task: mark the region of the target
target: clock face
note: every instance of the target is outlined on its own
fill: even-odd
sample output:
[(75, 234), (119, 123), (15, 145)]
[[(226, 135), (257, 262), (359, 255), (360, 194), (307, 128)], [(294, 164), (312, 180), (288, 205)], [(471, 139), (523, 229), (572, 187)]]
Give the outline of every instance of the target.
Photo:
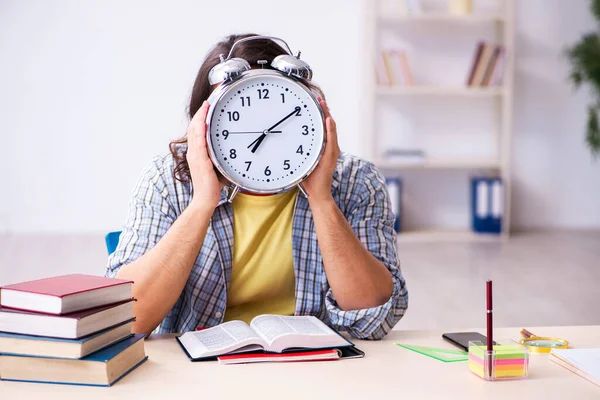
[(246, 73), (244, 77), (225, 88), (225, 92), (211, 107), (209, 125), (208, 140), (211, 156), (223, 174), (237, 185), (249, 191), (261, 193), (278, 192), (298, 183), (312, 171), (319, 159), (324, 145), (324, 126), (322, 112), (315, 98), (302, 86), (276, 72), (268, 70), (254, 70)]

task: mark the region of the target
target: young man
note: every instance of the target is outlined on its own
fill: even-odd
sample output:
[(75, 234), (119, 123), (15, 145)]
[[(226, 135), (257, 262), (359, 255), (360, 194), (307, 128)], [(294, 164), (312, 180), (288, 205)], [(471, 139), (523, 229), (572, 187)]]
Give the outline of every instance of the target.
[[(191, 121), (185, 138), (174, 143), (171, 154), (157, 158), (144, 173), (135, 189), (128, 218), (117, 249), (109, 258), (107, 276), (134, 280), (136, 332), (150, 333), (158, 326), (158, 333), (182, 332), (215, 325), (233, 319), (250, 320), (259, 314), (314, 315), (335, 329), (348, 331), (354, 338), (379, 339), (386, 335), (405, 313), (408, 297), (397, 256), (393, 214), (383, 178), (373, 165), (339, 152), (336, 126), (324, 101), (320, 100), (326, 115), (327, 145), (318, 166), (303, 184), (309, 195), (307, 200), (295, 190), (273, 196), (254, 196), (240, 192), (231, 204), (226, 201), (228, 191), (218, 177), (208, 155), (206, 140), (206, 117), (208, 109), (208, 72), (241, 36), (232, 36), (214, 48), (201, 68), (195, 83), (190, 106)], [(251, 62), (284, 53), (274, 42), (256, 40), (236, 47), (236, 55)]]

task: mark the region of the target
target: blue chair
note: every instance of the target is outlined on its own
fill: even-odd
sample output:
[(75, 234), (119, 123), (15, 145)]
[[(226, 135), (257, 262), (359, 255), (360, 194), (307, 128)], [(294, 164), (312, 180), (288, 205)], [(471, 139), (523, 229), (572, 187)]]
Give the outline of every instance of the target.
[(121, 235), (121, 231), (115, 231), (109, 233), (105, 236), (105, 240), (107, 249), (109, 255), (113, 253), (116, 249), (118, 245), (120, 236)]

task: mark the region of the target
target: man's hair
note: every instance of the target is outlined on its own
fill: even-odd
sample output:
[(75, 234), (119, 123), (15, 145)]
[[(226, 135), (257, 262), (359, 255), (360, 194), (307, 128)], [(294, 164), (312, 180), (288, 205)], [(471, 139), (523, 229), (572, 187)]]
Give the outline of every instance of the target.
[[(229, 36), (214, 46), (209, 52), (199, 70), (194, 83), (188, 109), (188, 113), (190, 120), (209, 97), (213, 89), (209, 82), (208, 76), (212, 68), (221, 62), (219, 55), (227, 56), (235, 42), (241, 39), (258, 35), (254, 34), (240, 34)], [(267, 60), (265, 67), (270, 68), (270, 63), (276, 56), (287, 53), (281, 46), (269, 39), (257, 39), (243, 42), (237, 45), (232, 56), (244, 59), (252, 66), (256, 66), (258, 60)], [(172, 155), (175, 161), (173, 173), (176, 180), (183, 182), (190, 180), (189, 166), (186, 159), (187, 149), (187, 134), (179, 139), (172, 141), (169, 146)], [(323, 98), (323, 94), (317, 85), (305, 81), (304, 84)]]

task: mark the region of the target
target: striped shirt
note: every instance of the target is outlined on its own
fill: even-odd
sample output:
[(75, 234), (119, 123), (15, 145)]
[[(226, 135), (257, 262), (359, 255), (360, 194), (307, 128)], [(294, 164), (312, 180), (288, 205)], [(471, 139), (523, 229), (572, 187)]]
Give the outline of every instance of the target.
[[(363, 339), (379, 339), (385, 336), (401, 318), (407, 309), (408, 295), (398, 260), (394, 220), (390, 200), (383, 177), (374, 165), (355, 157), (342, 153), (338, 159), (331, 190), (334, 199), (359, 239), (374, 256), (387, 267), (393, 277), (393, 293), (383, 305), (365, 309), (344, 311), (339, 307), (329, 286), (308, 200), (297, 195), (292, 226), (292, 249), (296, 282), (295, 290), (296, 300), (295, 315), (314, 315), (336, 330), (349, 332), (351, 336)], [(223, 321), (227, 303), (227, 290), (231, 282), (233, 239), (233, 214), (231, 204), (226, 201), (227, 188), (222, 191), (220, 201), (213, 214), (202, 246), (181, 295), (157, 329), (158, 333), (183, 332), (217, 325)], [(155, 246), (190, 202), (192, 195), (191, 184), (177, 181), (173, 176), (174, 160), (170, 153), (156, 158), (143, 173), (136, 186), (129, 207), (129, 213), (116, 251), (109, 257), (106, 276), (114, 277), (121, 266), (131, 263)]]

